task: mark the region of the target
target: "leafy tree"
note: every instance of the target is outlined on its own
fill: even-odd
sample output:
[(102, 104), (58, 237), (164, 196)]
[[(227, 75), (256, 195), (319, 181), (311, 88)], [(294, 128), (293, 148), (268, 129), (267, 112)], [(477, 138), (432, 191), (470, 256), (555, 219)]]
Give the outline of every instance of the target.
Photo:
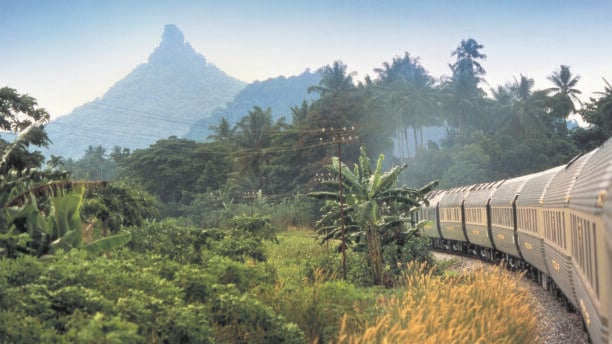
[(105, 238), (110, 233), (117, 234), (123, 226), (139, 226), (143, 224), (145, 220), (157, 217), (159, 212), (155, 200), (150, 194), (132, 187), (102, 183), (103, 187), (92, 188), (88, 188), (86, 193), (81, 215), (88, 221), (90, 225), (95, 225), (98, 220)]
[(47, 165), (49, 169), (57, 169), (64, 166), (64, 161), (62, 157), (60, 156), (51, 155), (47, 162)]
[[(335, 156), (332, 160), (332, 164), (328, 166), (328, 171), (336, 176), (336, 180), (331, 180), (326, 183), (336, 189), (341, 182), (344, 192), (334, 191), (324, 191), (308, 193), (312, 197), (328, 200), (324, 209), (324, 214), (315, 226), (324, 243), (331, 239), (340, 239), (342, 234), (342, 221), (346, 220), (345, 225), (345, 236), (351, 238), (342, 244), (359, 243), (364, 244), (369, 258), (369, 264), (374, 283), (379, 285), (384, 283), (383, 256), (384, 245), (401, 241), (405, 242), (413, 236), (418, 228), (410, 224), (415, 220), (411, 215), (413, 210), (425, 201), (424, 196), (437, 183), (431, 183), (420, 189), (415, 189), (395, 186), (400, 173), (407, 165), (395, 166), (386, 172), (382, 171), (384, 155), (380, 155), (375, 169), (373, 171), (364, 146), (362, 146), (359, 164), (352, 170), (340, 163)], [(339, 169), (343, 170), (340, 183)]]
[(2, 152), (2, 165), (0, 165), (0, 173), (5, 174), (11, 169), (18, 174), (27, 174), (29, 169), (36, 168), (40, 166), (44, 160), (44, 156), (38, 151), (30, 152), (30, 146), (41, 147), (46, 147), (50, 141), (43, 127), (48, 121), (50, 116), (43, 108), (39, 108), (36, 100), (28, 95), (20, 94), (14, 89), (8, 87), (4, 87), (0, 89), (0, 131), (5, 132), (18, 133), (19, 135), (11, 144), (0, 137), (0, 152)]
[(115, 146), (114, 146), (111, 151), (110, 155), (109, 155), (112, 161), (119, 165), (119, 164), (123, 163), (126, 158), (128, 158), (131, 153), (130, 149), (125, 147)]
[(124, 169), (124, 178), (139, 183), (145, 190), (159, 197), (162, 202), (190, 202), (189, 194), (219, 189), (226, 181), (226, 174), (230, 170), (227, 158), (229, 154), (228, 146), (215, 143), (198, 143), (192, 140), (180, 139), (176, 137), (159, 140), (148, 148), (135, 150), (119, 166)]
[(21, 131), (30, 126), (35, 122), (39, 122), (44, 123), (48, 121), (50, 117), (46, 110), (39, 108), (36, 100), (32, 97), (26, 94), (20, 94), (14, 89), (8, 87), (0, 88), (0, 130), (15, 132)]
[(608, 81), (604, 79), (604, 91), (598, 93), (599, 97), (590, 99), (580, 111), (581, 117), (592, 126), (587, 129), (580, 129), (575, 132), (573, 136), (574, 140), (582, 147), (586, 150), (592, 149), (600, 145), (612, 136), (612, 87)]

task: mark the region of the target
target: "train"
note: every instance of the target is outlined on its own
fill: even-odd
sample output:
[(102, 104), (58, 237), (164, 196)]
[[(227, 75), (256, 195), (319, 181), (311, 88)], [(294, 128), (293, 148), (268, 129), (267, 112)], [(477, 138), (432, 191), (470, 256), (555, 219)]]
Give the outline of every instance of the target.
[(428, 203), (421, 206), (419, 217), (427, 221), (420, 234), (429, 237), (433, 248), (452, 251), (458, 254), (471, 254), (487, 260), (505, 262), (509, 267), (527, 271), (536, 281), (559, 297), (569, 309), (580, 313), (586, 330), (592, 343), (611, 344), (610, 325), (612, 310), (612, 196), (612, 148), (612, 138), (601, 146), (589, 152), (577, 156), (566, 164), (535, 173), (508, 179), (445, 189), (434, 190), (427, 195)]

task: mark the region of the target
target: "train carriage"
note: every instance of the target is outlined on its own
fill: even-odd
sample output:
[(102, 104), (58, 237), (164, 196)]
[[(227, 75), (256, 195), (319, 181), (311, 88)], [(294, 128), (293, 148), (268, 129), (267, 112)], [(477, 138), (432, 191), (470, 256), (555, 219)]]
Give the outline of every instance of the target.
[[(470, 192), (464, 203), (465, 225), (465, 233), (470, 243), (486, 249), (494, 249), (489, 226), (489, 203), (491, 196), (503, 182), (503, 181), (481, 184), (473, 187)], [(484, 253), (491, 250), (482, 250), (481, 255), (487, 255)]]
[[(545, 286), (572, 305), (580, 312), (593, 343), (612, 344), (610, 325), (612, 310), (612, 208), (612, 154), (612, 138), (599, 148), (574, 159), (567, 164), (534, 174), (497, 182), (459, 187), (430, 194), (433, 201), (422, 214), (422, 218), (437, 219), (438, 228), (425, 228), (422, 233), (432, 238), (433, 243), (465, 253), (489, 250), (497, 257), (505, 254), (508, 260), (516, 260), (520, 268), (524, 261)], [(480, 235), (487, 224), (491, 245)], [(482, 219), (482, 209), (485, 209), (487, 223)]]
[(456, 241), (467, 242), (463, 224), (463, 219), (464, 201), (473, 186), (470, 186), (454, 188), (447, 191), (445, 195), (441, 198), (439, 208), (439, 226), (441, 235), (444, 239)]
[[(608, 334), (608, 342), (612, 342), (612, 334), (610, 333), (612, 318), (612, 267), (609, 265), (612, 264), (612, 196), (612, 185), (609, 185), (602, 201), (604, 205), (603, 210), (603, 217), (605, 232), (605, 240), (600, 241), (605, 241), (607, 258), (603, 262), (604, 267), (608, 269), (607, 279), (602, 279), (605, 287), (602, 291), (607, 295), (607, 313), (608, 317), (606, 322), (602, 321), (602, 326), (605, 326)], [(606, 307), (605, 302), (602, 302), (602, 308)]]
[(601, 239), (606, 238), (606, 230), (602, 213), (607, 191), (612, 183), (612, 142), (608, 142), (593, 154), (584, 165), (569, 195), (569, 225), (573, 271), (573, 279), (577, 302), (577, 308), (581, 313), (594, 343), (608, 343), (609, 329), (608, 321), (609, 317), (608, 301), (609, 295), (603, 290), (610, 287), (605, 283), (609, 280), (610, 270), (610, 257), (606, 249), (606, 241)]
[(419, 212), (419, 219), (423, 220), (427, 220), (431, 221), (430, 223), (425, 225), (421, 230), (421, 235), (436, 239), (442, 239), (439, 228), (438, 208), (441, 200), (444, 196), (446, 194), (446, 190), (436, 190), (429, 193), (426, 197), (429, 201), (429, 205), (423, 205)]
[(595, 152), (596, 150), (579, 157), (571, 161), (553, 177), (549, 187), (545, 193), (542, 201), (545, 251), (546, 262), (551, 277), (572, 305), (577, 307), (577, 301), (574, 286), (572, 267), (570, 220), (568, 204), (570, 197), (570, 193), (575, 184), (576, 179), (579, 175), (584, 165)]
[(491, 226), (491, 234), (494, 245), (497, 250), (513, 257), (521, 258), (516, 242), (516, 236), (515, 213), (514, 209), (516, 197), (527, 179), (525, 176), (508, 180), (498, 188), (495, 191), (491, 196), (490, 206)]
[(549, 186), (552, 179), (565, 166), (560, 166), (539, 173), (528, 175), (515, 202), (517, 217), (517, 234), (518, 246), (522, 256), (525, 261), (542, 273), (549, 276), (548, 265), (546, 264), (544, 244), (544, 235), (543, 210), (541, 206), (544, 194)]

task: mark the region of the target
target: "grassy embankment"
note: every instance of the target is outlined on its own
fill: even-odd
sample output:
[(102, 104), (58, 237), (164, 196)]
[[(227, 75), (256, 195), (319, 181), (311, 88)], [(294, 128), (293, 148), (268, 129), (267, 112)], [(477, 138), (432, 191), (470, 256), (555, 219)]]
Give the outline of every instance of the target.
[(424, 267), (410, 266), (406, 268), (401, 287), (391, 290), (382, 288), (362, 287), (347, 283), (317, 266), (329, 256), (328, 249), (314, 241), (314, 233), (307, 230), (292, 230), (279, 235), (280, 245), (267, 245), (268, 260), (278, 269), (279, 281), (273, 294), (265, 297), (278, 311), (296, 323), (304, 330), (308, 342), (373, 343), (518, 343), (533, 342), (537, 340), (537, 320), (528, 291), (519, 286), (520, 277), (497, 267), (481, 269), (463, 273), (425, 271)]

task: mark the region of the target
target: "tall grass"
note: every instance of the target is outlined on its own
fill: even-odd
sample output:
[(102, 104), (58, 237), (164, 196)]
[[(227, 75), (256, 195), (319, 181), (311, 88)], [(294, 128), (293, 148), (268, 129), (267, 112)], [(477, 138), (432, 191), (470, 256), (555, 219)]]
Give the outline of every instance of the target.
[(373, 321), (379, 313), (375, 301), (380, 290), (375, 288), (361, 288), (352, 283), (341, 280), (338, 272), (340, 267), (339, 254), (326, 245), (321, 245), (315, 238), (315, 233), (311, 230), (298, 230), (292, 229), (278, 234), (279, 245), (266, 243), (268, 262), (276, 268), (278, 281), (272, 289), (262, 291), (260, 298), (288, 320), (298, 325), (305, 335), (307, 343), (328, 343), (336, 341), (343, 317), (346, 316), (351, 327), (362, 328), (369, 322)]
[(537, 340), (537, 317), (532, 313), (533, 305), (528, 292), (518, 284), (520, 276), (512, 275), (499, 267), (487, 269), (483, 268), (453, 276), (443, 275), (439, 276), (425, 271), (424, 267), (408, 266), (405, 275), (405, 292), (399, 297), (382, 298), (378, 301), (386, 306), (385, 314), (377, 318), (375, 322), (361, 329), (352, 328), (350, 319), (345, 315), (337, 342), (346, 344), (369, 343), (532, 343)]

